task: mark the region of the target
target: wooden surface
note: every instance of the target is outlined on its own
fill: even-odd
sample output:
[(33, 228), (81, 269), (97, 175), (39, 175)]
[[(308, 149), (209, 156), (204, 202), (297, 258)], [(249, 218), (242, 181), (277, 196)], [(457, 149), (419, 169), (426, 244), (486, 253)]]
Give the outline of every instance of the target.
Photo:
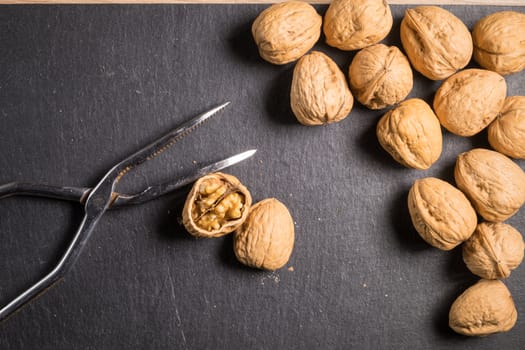
[[(0, 4), (156, 4), (171, 4), (208, 4), (212, 3), (221, 4), (239, 4), (270, 3), (281, 2), (281, 0), (0, 0)], [(441, 5), (474, 5), (521, 6), (525, 6), (525, 0), (391, 0), (389, 4), (399, 4), (422, 5), (426, 4)], [(331, 0), (312, 0), (307, 2), (318, 4), (328, 4)]]

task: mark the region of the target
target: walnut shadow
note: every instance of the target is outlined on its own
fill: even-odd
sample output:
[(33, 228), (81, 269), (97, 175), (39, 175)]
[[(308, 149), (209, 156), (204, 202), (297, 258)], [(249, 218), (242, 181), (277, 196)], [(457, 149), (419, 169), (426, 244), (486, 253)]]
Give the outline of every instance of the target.
[(272, 120), (281, 124), (291, 125), (295, 125), (298, 123), (290, 107), (290, 95), (293, 73), (293, 64), (288, 64), (282, 68), (276, 77), (266, 89), (265, 94), (265, 105), (267, 114)]
[(196, 239), (188, 233), (182, 223), (182, 212), (186, 197), (191, 189), (191, 185), (188, 185), (170, 194), (165, 201), (162, 208), (161, 213), (169, 213), (164, 215), (157, 220), (158, 224), (157, 229), (160, 239), (170, 241), (174, 240), (187, 241), (193, 241)]
[(252, 21), (247, 21), (245, 22), (233, 27), (229, 36), (227, 40), (230, 48), (237, 58), (245, 63), (249, 63), (253, 65), (258, 65), (263, 62), (259, 55), (257, 46), (254, 41), (251, 33), (251, 29)]

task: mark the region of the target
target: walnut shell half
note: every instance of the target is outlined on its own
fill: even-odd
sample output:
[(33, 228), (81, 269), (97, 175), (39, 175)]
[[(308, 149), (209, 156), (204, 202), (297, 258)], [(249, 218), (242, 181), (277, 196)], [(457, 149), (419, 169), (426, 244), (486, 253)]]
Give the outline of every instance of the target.
[(512, 270), (519, 266), (523, 259), (524, 255), (525, 245), (521, 234), (514, 228), (508, 224), (500, 223), (491, 223), (485, 222), (479, 224), (473, 234), (463, 245), (463, 259), (470, 271), (479, 276), (486, 279), (499, 279), (509, 277)]
[(294, 222), (286, 206), (275, 198), (267, 198), (253, 205), (245, 222), (236, 231), (234, 237), (234, 249), (237, 259), (244, 264), (253, 267), (268, 270), (275, 270), (284, 266), (288, 261), (291, 255), (293, 249), (295, 236), (294, 231)]
[(485, 280), (483, 279), (478, 282), (463, 292), (454, 302), (451, 307), (449, 314), (449, 325), (455, 332), (469, 336), (481, 336), (508, 331), (515, 325), (517, 318), (517, 312), (510, 292), (502, 282), (498, 280)]
[(488, 141), (493, 148), (501, 153), (514, 158), (525, 159), (525, 96), (512, 96), (505, 99), (503, 107), (495, 120), (488, 126)]
[(235, 177), (231, 175), (217, 172), (205, 176), (196, 181), (186, 199), (183, 210), (183, 224), (188, 232), (193, 235), (199, 237), (218, 237), (224, 235), (233, 231), (241, 225), (247, 217), (252, 201), (250, 193), (246, 187)]
[(408, 199), (409, 212), (414, 226), (419, 234), (426, 242), (435, 247), (444, 250), (450, 250), (469, 238), (475, 230), (477, 222), (477, 217), (474, 209), (464, 194), (459, 190), (450, 184), (440, 179), (430, 177), (415, 181), (409, 192)]
[(478, 212), (485, 220), (493, 222), (500, 222), (505, 220), (514, 215), (525, 202), (525, 174), (523, 170), (509, 158), (495, 151), (478, 148), (460, 154), (457, 158), (454, 173), (456, 184), (469, 198)]

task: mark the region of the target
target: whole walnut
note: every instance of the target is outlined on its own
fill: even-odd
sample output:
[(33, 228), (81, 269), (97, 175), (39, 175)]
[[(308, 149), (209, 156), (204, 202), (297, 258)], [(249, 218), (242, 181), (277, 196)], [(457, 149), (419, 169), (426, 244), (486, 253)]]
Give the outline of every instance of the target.
[(275, 198), (267, 198), (253, 205), (247, 218), (243, 225), (236, 230), (234, 237), (234, 249), (237, 259), (244, 264), (253, 267), (268, 270), (275, 270), (284, 266), (288, 261), (291, 255), (294, 244), (294, 222), (286, 206)]
[(473, 136), (482, 130), (492, 122), (497, 116), (503, 106), (506, 97), (507, 89), (505, 79), (500, 75), (491, 71), (479, 69), (466, 69), (455, 74), (448, 78), (439, 88), (434, 97), (433, 105), (435, 112), (441, 123), (447, 130), (454, 134), (461, 136)]
[(486, 279), (500, 279), (509, 277), (512, 270), (519, 266), (522, 261), (524, 256), (525, 246), (522, 236), (517, 230), (508, 224), (500, 223), (491, 223), (485, 222), (479, 224), (473, 234), (463, 245), (463, 259), (470, 271), (479, 276)]
[(473, 48), (472, 40), (469, 30), (462, 21), (450, 12), (437, 6), (420, 6), (413, 8), (407, 9), (401, 23), (400, 32), (401, 41), (410, 61), (416, 70), (426, 77), (432, 80), (440, 80), (448, 77), (466, 66), (471, 59)]
[(509, 331), (515, 324), (517, 319), (517, 312), (511, 294), (503, 282), (496, 280), (486, 280), (482, 279), (466, 290), (454, 301), (449, 312), (449, 325), (455, 332), (469, 336), (483, 336), (496, 333)]
[(503, 107), (497, 117), (488, 127), (488, 141), (493, 148), (501, 153), (514, 158), (525, 159), (525, 96), (512, 96), (505, 99)]
[(349, 69), (349, 79), (351, 88), (359, 102), (371, 109), (380, 109), (398, 103), (406, 98), (412, 89), (413, 85), (413, 74), (407, 59), (397, 47), (380, 44), (376, 44), (363, 49), (358, 52), (353, 59)]
[(344, 50), (357, 50), (377, 43), (386, 37), (393, 25), (393, 20), (390, 8), (388, 4), (385, 0), (333, 0), (330, 4), (324, 17), (323, 31), (326, 37), (326, 41), (328, 45)]
[(345, 76), (334, 61), (322, 52), (314, 51), (300, 58), (294, 69), (290, 95), (291, 108), (298, 121), (303, 124), (309, 126), (327, 124), (337, 122), (347, 117), (353, 106), (353, 97), (347, 84)]
[(379, 121), (377, 125), (376, 132), (379, 142), (384, 149), (398, 162), (409, 168), (422, 169), (428, 169), (431, 165), (437, 161), (441, 154), (442, 148), (442, 134), (440, 124), (437, 118), (428, 104), (422, 100), (414, 98), (404, 101), (394, 108), (386, 113)]
[(408, 196), (408, 206), (413, 225), (422, 238), (431, 245), (442, 250), (450, 250), (469, 238), (475, 230), (477, 222), (477, 216), (472, 206), (464, 194), (459, 190), (450, 184), (442, 180), (435, 178), (429, 177), (415, 181), (410, 190)]
[(247, 217), (252, 201), (250, 193), (246, 187), (235, 177), (232, 175), (217, 172), (202, 177), (194, 183), (189, 193), (185, 202), (182, 214), (183, 224), (188, 232), (197, 237), (217, 237), (222, 236), (233, 231), (241, 225)]
[(516, 213), (525, 201), (525, 172), (515, 163), (507, 157), (495, 151), (478, 148), (460, 154), (457, 158), (454, 173), (456, 184), (469, 198), (480, 215), (487, 221), (496, 222), (504, 221)]
[(309, 51), (319, 39), (321, 31), (322, 18), (311, 5), (305, 2), (297, 1), (288, 1), (272, 5), (262, 11), (252, 24), (252, 35), (257, 45), (262, 58), (271, 63), (280, 65), (295, 61)]
[(472, 34), (474, 46), (474, 59), (484, 68), (495, 71), (502, 75), (512, 74), (520, 71), (525, 68), (525, 14), (513, 11), (501, 11), (489, 15), (479, 20), (475, 25)]

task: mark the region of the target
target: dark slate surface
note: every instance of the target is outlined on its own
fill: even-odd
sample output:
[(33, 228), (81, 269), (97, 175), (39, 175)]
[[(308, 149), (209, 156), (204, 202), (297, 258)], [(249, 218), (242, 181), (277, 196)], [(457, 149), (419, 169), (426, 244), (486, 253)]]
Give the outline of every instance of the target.
[[(193, 239), (177, 224), (185, 191), (136, 207), (110, 212), (100, 222), (80, 259), (67, 278), (0, 326), (0, 349), (309, 349), (313, 348), (406, 349), (519, 349), (525, 341), (525, 293), (525, 266), (514, 271), (507, 283), (515, 299), (520, 316), (512, 332), (478, 339), (458, 336), (447, 327), (448, 310), (454, 298), (477, 279), (464, 267), (459, 249), (444, 253), (426, 245), (412, 228), (405, 202), (409, 187), (415, 179), (433, 175), (451, 181), (455, 155), (476, 146), (487, 147), (486, 134), (464, 139), (445, 132), (443, 156), (429, 171), (408, 170), (395, 163), (379, 146), (375, 136), (375, 124), (384, 111), (369, 111), (357, 105), (347, 119), (333, 126), (309, 128), (299, 125), (291, 114), (288, 97), (293, 65), (273, 66), (260, 59), (250, 35), (250, 24), (265, 5), (178, 5), (168, 6), (0, 6), (0, 183), (21, 180), (76, 186), (92, 186), (111, 165), (141, 145), (197, 113), (228, 99), (233, 103), (226, 111), (151, 164), (125, 180), (121, 188), (131, 190), (190, 171), (204, 164), (250, 148), (259, 149), (254, 158), (228, 170), (249, 186), (255, 200), (274, 196), (288, 205), (296, 223), (296, 245), (288, 266), (276, 272), (262, 272), (243, 267), (234, 259), (231, 237), (207, 240)], [(78, 205), (51, 200), (20, 197), (0, 200), (0, 303), (4, 305), (54, 265), (79, 222), (83, 211)], [(451, 7), (471, 28), (475, 20), (502, 7)], [(411, 95), (431, 100), (438, 83), (429, 81), (416, 74), (415, 88)], [(318, 44), (317, 48), (331, 55), (345, 72), (353, 55)], [(525, 95), (525, 72), (508, 77), (509, 95)], [(395, 26), (386, 43), (399, 44), (399, 24), (404, 8), (394, 6)], [(523, 209), (509, 221), (525, 233)]]

